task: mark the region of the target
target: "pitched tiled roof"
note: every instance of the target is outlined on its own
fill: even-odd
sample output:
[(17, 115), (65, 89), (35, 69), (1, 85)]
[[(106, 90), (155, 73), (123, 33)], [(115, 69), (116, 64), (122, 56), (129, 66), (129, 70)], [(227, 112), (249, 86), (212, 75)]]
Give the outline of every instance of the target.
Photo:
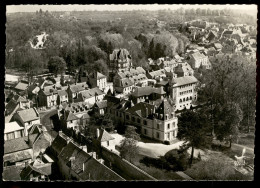
[(97, 95), (101, 95), (105, 93), (104, 92), (100, 90), (100, 89), (96, 87), (97, 88), (94, 88), (87, 90), (81, 92), (81, 94), (83, 98), (83, 99), (87, 99), (93, 97), (97, 94)]
[(174, 78), (173, 80), (176, 84), (173, 86), (180, 86), (184, 85), (198, 82), (198, 80), (193, 76), (184, 76), (186, 77), (182, 77)]
[(106, 130), (102, 129), (100, 131), (100, 136), (98, 138), (99, 141), (104, 142), (115, 139), (115, 138), (110, 135)]
[(24, 91), (27, 89), (28, 85), (27, 83), (19, 82), (15, 87), (15, 89), (19, 90)]
[(66, 90), (58, 90), (57, 92), (59, 96), (63, 96), (68, 95)]
[(13, 153), (13, 152), (25, 150), (30, 148), (30, 147), (27, 142), (28, 137), (20, 137), (22, 138), (18, 138), (10, 140), (5, 141), (4, 146), (4, 154)]
[(21, 180), (20, 175), (20, 174), (24, 167), (22, 166), (18, 166), (12, 165), (14, 166), (9, 166), (4, 168), (3, 171), (3, 180), (8, 181), (14, 181), (12, 180), (16, 181)]
[(221, 49), (222, 47), (223, 46), (219, 43), (214, 43), (214, 47), (218, 49)]
[(131, 95), (137, 97), (151, 95), (149, 94), (153, 93), (154, 90), (155, 89), (150, 86), (148, 86), (144, 87), (136, 88), (132, 94), (131, 92)]
[(74, 143), (71, 142), (63, 148), (61, 152), (58, 156), (60, 158), (64, 161), (64, 164), (67, 164), (70, 160), (71, 157), (75, 157), (75, 156), (80, 150), (81, 149), (77, 147)]
[(122, 87), (128, 87), (133, 85), (133, 82), (128, 78), (123, 78), (122, 80), (121, 78)]
[(14, 111), (17, 107), (17, 106), (20, 104), (14, 101), (15, 100), (10, 100), (5, 107), (5, 109), (6, 113), (5, 111), (6, 115), (7, 115), (11, 114), (13, 111), (14, 113)]
[(31, 178), (29, 177), (30, 175), (33, 171), (43, 175), (46, 175), (47, 177), (48, 174), (40, 169), (32, 166), (30, 164), (22, 170), (20, 175), (22, 180), (28, 180)]
[(30, 109), (26, 109), (18, 111), (17, 112), (17, 113), (24, 122), (26, 122), (38, 119), (40, 118), (38, 113), (36, 109), (34, 108), (28, 108)]
[(16, 131), (22, 130), (25, 128), (21, 126), (16, 122), (11, 122), (9, 123), (5, 123), (5, 127), (4, 132), (5, 134), (8, 133)]
[(161, 76), (163, 74), (165, 74), (165, 70), (163, 69), (162, 69), (155, 71), (147, 73), (150, 75), (150, 76), (154, 78), (154, 77)]
[(96, 104), (98, 107), (98, 108), (102, 109), (107, 107), (107, 101), (105, 100), (101, 101), (96, 102)]
[(158, 94), (162, 94), (160, 95), (165, 94), (166, 94), (166, 93), (163, 88), (163, 86), (159, 87), (161, 88), (156, 88), (153, 92)]
[(42, 89), (42, 90), (45, 95), (57, 94), (58, 93), (56, 88), (54, 87), (56, 86), (47, 86)]
[(73, 93), (76, 92), (78, 92), (86, 90), (87, 87), (88, 89), (88, 85), (85, 83), (78, 83), (75, 85), (69, 85), (70, 88)]
[(66, 121), (70, 121), (80, 119), (70, 111), (68, 112), (70, 113), (68, 113), (66, 118), (65, 119)]

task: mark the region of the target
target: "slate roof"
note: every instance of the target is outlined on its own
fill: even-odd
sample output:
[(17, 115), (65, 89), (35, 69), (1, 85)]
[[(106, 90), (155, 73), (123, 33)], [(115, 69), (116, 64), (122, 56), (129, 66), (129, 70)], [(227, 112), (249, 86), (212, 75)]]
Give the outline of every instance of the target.
[(226, 30), (223, 34), (224, 35), (225, 34), (226, 36), (226, 34), (230, 35), (234, 32), (230, 30)]
[(100, 131), (100, 137), (99, 135), (98, 140), (101, 142), (105, 142), (110, 140), (114, 140), (115, 138), (110, 135), (106, 130), (102, 129)]
[(62, 150), (58, 156), (60, 158), (64, 161), (64, 164), (68, 165), (67, 163), (69, 162), (71, 157), (75, 157), (75, 156), (80, 150), (81, 149), (77, 147), (74, 143), (70, 142), (68, 142), (70, 143), (66, 145)]
[(147, 87), (143, 87), (137, 88), (135, 89), (134, 92), (131, 93), (131, 95), (137, 97), (143, 96), (147, 95), (146, 96), (151, 94), (152, 92), (153, 94), (154, 88), (150, 86), (145, 86)]
[(174, 78), (173, 81), (177, 84), (174, 84), (175, 88), (176, 86), (180, 86), (184, 85), (198, 82), (198, 80), (193, 76), (184, 76), (186, 77), (182, 77)]
[(21, 126), (16, 122), (8, 122), (10, 123), (5, 123), (5, 125), (4, 134), (16, 131), (22, 130), (25, 128)]
[(214, 47), (217, 49), (221, 49), (222, 47), (223, 46), (219, 43), (214, 43)]
[(153, 112), (154, 108), (154, 105), (142, 102), (138, 103), (135, 106), (131, 107), (130, 108), (126, 110), (126, 112), (136, 115), (141, 116), (139, 117), (147, 118), (146, 111), (146, 107), (148, 110), (148, 114), (150, 114), (152, 109)]
[(170, 118), (171, 113), (175, 112), (174, 111), (174, 106), (169, 103), (167, 99), (166, 99), (162, 100), (162, 101), (160, 105), (155, 111), (155, 113), (162, 114), (163, 114), (163, 119), (166, 120), (166, 114), (168, 114)]
[(13, 111), (14, 113), (14, 111), (17, 107), (17, 106), (20, 104), (14, 101), (15, 100), (10, 100), (5, 107), (5, 111), (7, 112), (4, 112), (8, 115), (12, 113)]
[(104, 99), (102, 100), (107, 100), (108, 104), (111, 103), (117, 104), (120, 103), (120, 98), (118, 98), (114, 96), (105, 95)]
[(26, 109), (18, 111), (17, 112), (17, 113), (24, 122), (26, 122), (38, 119), (40, 118), (38, 113), (35, 108), (28, 108), (30, 109)]
[(24, 91), (27, 89), (28, 85), (27, 83), (19, 82), (15, 87), (15, 89), (19, 90)]
[(42, 91), (45, 95), (57, 94), (58, 93), (56, 88), (53, 87), (55, 86), (47, 86), (43, 88)]
[(51, 147), (59, 154), (62, 150), (67, 144), (67, 140), (65, 136), (61, 136), (59, 133), (53, 141)]

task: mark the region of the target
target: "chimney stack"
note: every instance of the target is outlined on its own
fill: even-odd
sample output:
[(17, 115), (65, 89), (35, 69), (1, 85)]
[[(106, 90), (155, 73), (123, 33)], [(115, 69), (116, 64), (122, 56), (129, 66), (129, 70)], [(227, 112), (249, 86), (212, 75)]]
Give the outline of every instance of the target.
[(97, 127), (96, 134), (97, 139), (100, 135), (100, 131)]

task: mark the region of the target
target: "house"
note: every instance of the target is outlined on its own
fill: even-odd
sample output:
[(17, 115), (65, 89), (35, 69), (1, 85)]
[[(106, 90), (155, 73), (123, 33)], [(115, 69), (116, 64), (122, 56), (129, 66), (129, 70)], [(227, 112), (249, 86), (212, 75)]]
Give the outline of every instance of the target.
[(110, 135), (105, 129), (97, 129), (96, 132), (96, 136), (98, 143), (99, 141), (100, 146), (102, 146), (110, 150), (115, 150), (115, 144), (114, 142), (115, 138)]
[(132, 67), (132, 58), (130, 54), (127, 49), (114, 49), (114, 51), (109, 56), (110, 61), (109, 65), (109, 69), (113, 71), (111, 72), (115, 72), (119, 71), (120, 72), (125, 71), (131, 67)]
[(93, 106), (95, 102), (100, 101), (102, 101), (105, 95), (106, 94), (97, 87), (95, 88), (94, 88), (87, 90), (83, 91), (78, 95), (79, 99), (82, 99), (79, 101), (82, 101), (88, 104), (89, 106)]
[(146, 74), (147, 78), (149, 79), (162, 80), (165, 76), (166, 78), (165, 70), (164, 69), (160, 69), (160, 70), (149, 72)]
[(4, 139), (5, 141), (8, 140), (19, 138), (24, 136), (24, 127), (20, 126), (17, 122), (13, 121), (15, 122), (5, 123), (4, 135)]
[(187, 62), (183, 63), (179, 63), (177, 67), (175, 67), (174, 72), (176, 75), (177, 73), (177, 77), (189, 76), (193, 76), (194, 75), (194, 71), (191, 67)]
[(58, 159), (58, 166), (62, 175), (64, 179), (71, 180), (124, 180), (124, 179), (112, 170), (107, 167), (103, 164), (104, 160), (102, 159), (97, 159), (96, 153), (94, 152), (89, 152), (88, 154), (87, 147), (85, 146), (80, 146), (71, 140), (63, 147), (57, 157)]
[(171, 99), (175, 102), (176, 110), (181, 110), (185, 108), (189, 109), (192, 105), (192, 101), (197, 100), (197, 96), (196, 85), (198, 82), (198, 80), (193, 76), (186, 76), (184, 77), (180, 77), (173, 79), (169, 81), (169, 90)]
[(80, 102), (81, 99), (79, 98), (79, 94), (84, 91), (88, 89), (89, 87), (86, 83), (82, 82), (84, 83), (78, 83), (74, 85), (69, 85), (67, 89), (68, 99), (69, 103), (76, 102)]
[(32, 107), (32, 105), (31, 101), (19, 95), (15, 94), (14, 93), (7, 104), (6, 103), (5, 110), (5, 122), (8, 123), (11, 119), (14, 113), (18, 110), (27, 109)]
[(28, 137), (21, 137), (19, 138), (13, 139), (5, 141), (4, 146), (3, 167), (4, 166), (10, 166), (14, 165), (19, 166), (24, 165), (30, 163), (33, 159), (33, 151), (29, 143)]
[(34, 181), (48, 181), (49, 179), (49, 175), (51, 175), (50, 172), (46, 172), (46, 171), (39, 167), (32, 166), (30, 163), (29, 165), (24, 168), (21, 172), (20, 174), (21, 180)]
[(93, 72), (95, 73), (91, 73), (88, 77), (88, 81), (91, 88), (93, 88), (97, 87), (101, 90), (104, 91), (106, 89), (107, 85), (107, 77), (104, 75), (98, 72)]
[(57, 103), (58, 105), (62, 103), (67, 102), (68, 103), (69, 102), (68, 99), (68, 94), (66, 90), (57, 90), (57, 95), (58, 93), (57, 98)]
[(201, 65), (206, 66), (208, 63), (209, 62), (208, 57), (203, 54), (199, 52), (196, 52), (189, 55), (189, 58), (190, 56), (189, 62), (192, 68), (199, 68)]
[(131, 92), (134, 85), (134, 83), (128, 78), (120, 78), (117, 76), (115, 76), (114, 79), (114, 88), (117, 93), (121, 93), (125, 94), (125, 95), (130, 93)]
[(221, 50), (223, 46), (219, 43), (213, 43), (213, 47), (218, 51), (222, 51)]
[(134, 89), (129, 98), (133, 101), (134, 104), (136, 104), (140, 102), (146, 102), (153, 101), (159, 99), (164, 99), (162, 98), (166, 97), (166, 93), (163, 88), (163, 86), (159, 87), (160, 88), (156, 88), (149, 86), (145, 86), (147, 87), (136, 88)]
[(11, 121), (15, 121), (19, 124), (24, 127), (24, 136), (27, 136), (28, 134), (28, 130), (32, 125), (36, 124), (40, 124), (40, 117), (38, 111), (37, 112), (36, 108), (30, 108), (28, 109), (20, 110), (15, 113), (12, 118)]
[(160, 104), (157, 106), (155, 105), (142, 102), (138, 103), (132, 107), (128, 108), (125, 112), (125, 124), (130, 125), (135, 125), (144, 137), (145, 136), (163, 142), (167, 141), (170, 143), (174, 140), (176, 139), (177, 133), (177, 122), (178, 120), (174, 112), (174, 106), (166, 99), (160, 99)]
[(107, 111), (107, 100), (102, 100), (104, 101), (97, 101), (93, 106), (93, 108), (94, 112), (95, 112), (100, 115), (104, 115)]
[(41, 107), (45, 107), (49, 108), (57, 105), (58, 92), (55, 85), (51, 85), (53, 86), (47, 86), (42, 89), (41, 88), (39, 92), (38, 93), (38, 99), (39, 103), (38, 106)]
[(217, 32), (214, 31), (210, 31), (207, 37), (207, 39), (210, 43), (211, 42), (217, 39), (218, 35)]
[(78, 123), (79, 119), (73, 112), (64, 110), (64, 112), (61, 117), (60, 119), (61, 119), (62, 126), (63, 130), (69, 129), (72, 128), (73, 130), (77, 128), (78, 128), (79, 124)]
[(14, 88), (14, 91), (22, 95), (24, 95), (28, 87), (28, 82), (21, 81), (18, 83), (17, 84)]

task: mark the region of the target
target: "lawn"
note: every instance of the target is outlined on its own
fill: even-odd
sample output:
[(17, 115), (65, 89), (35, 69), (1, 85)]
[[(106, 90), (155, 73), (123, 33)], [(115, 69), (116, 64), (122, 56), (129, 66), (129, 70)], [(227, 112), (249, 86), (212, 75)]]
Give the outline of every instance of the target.
[(255, 133), (253, 132), (246, 134), (240, 136), (239, 141), (238, 139), (238, 144), (248, 146), (246, 147), (254, 148), (255, 142), (254, 144), (255, 138)]
[(173, 171), (169, 171), (153, 167), (149, 166), (151, 167), (146, 166), (146, 165), (139, 162), (140, 160), (141, 159), (146, 156), (141, 155), (137, 154), (139, 155), (136, 155), (135, 159), (132, 159), (132, 163), (144, 171), (152, 176), (158, 180), (184, 180), (183, 178), (174, 172)]

